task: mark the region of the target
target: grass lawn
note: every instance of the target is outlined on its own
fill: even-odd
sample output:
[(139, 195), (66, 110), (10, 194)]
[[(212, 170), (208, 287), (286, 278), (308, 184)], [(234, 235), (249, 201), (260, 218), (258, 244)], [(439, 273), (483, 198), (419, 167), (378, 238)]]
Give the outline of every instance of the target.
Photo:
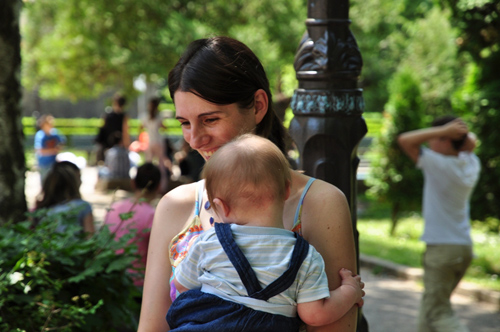
[[(360, 234), (360, 252), (367, 255), (373, 256), (397, 263), (412, 267), (421, 267), (421, 257), (426, 245), (418, 239), (423, 232), (423, 219), (419, 214), (415, 213), (407, 215), (398, 222), (395, 235), (391, 237), (389, 233), (391, 224), (390, 217), (390, 209), (389, 205), (375, 202), (361, 196), (358, 200), (359, 210), (357, 227)], [(496, 234), (488, 233), (480, 228), (480, 223), (474, 223), (472, 230), (475, 257), (465, 277), (466, 281), (476, 283), (488, 288), (500, 291), (500, 237)]]

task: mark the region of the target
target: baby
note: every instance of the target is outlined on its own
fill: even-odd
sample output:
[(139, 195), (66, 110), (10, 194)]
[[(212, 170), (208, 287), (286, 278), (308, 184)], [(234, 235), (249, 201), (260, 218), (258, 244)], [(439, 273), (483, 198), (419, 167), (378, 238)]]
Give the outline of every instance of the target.
[(267, 139), (249, 134), (237, 138), (219, 149), (209, 160), (203, 170), (207, 192), (213, 215), (221, 221), (214, 223), (214, 227), (206, 231), (193, 242), (186, 257), (175, 271), (175, 287), (181, 293), (173, 303), (167, 315), (167, 320), (172, 331), (280, 331), (299, 331), (300, 320), (311, 326), (327, 325), (339, 319), (355, 305), (362, 306), (364, 293), (360, 277), (345, 269), (339, 271), (343, 284), (333, 291), (329, 290), (322, 257), (316, 250), (297, 234), (283, 228), (283, 208), (290, 191), (290, 172), (287, 160), (281, 151)]

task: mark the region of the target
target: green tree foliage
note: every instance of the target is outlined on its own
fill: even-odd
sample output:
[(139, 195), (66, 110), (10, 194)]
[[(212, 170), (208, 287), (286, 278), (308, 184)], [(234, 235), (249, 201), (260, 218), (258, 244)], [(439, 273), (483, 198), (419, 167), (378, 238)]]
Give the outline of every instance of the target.
[(436, 6), (426, 12), (425, 16), (407, 23), (405, 27), (408, 41), (400, 64), (411, 68), (422, 83), (422, 97), (426, 106), (426, 115), (434, 117), (454, 113), (451, 104), (451, 96), (463, 79), (464, 73), (462, 66), (463, 61), (458, 57), (458, 48), (456, 43), (457, 33), (451, 26), (449, 19), (449, 12)]
[[(400, 2), (392, 4), (397, 14), (379, 22), (376, 27), (387, 27), (386, 37), (377, 45), (387, 45), (387, 49), (382, 54), (380, 71), (390, 70), (382, 75), (377, 74), (373, 76), (379, 85), (372, 92), (376, 92), (380, 102), (384, 92), (378, 93), (381, 89), (387, 89), (388, 102), (385, 106), (385, 121), (381, 137), (375, 141), (373, 151), (375, 156), (372, 165), (372, 171), (368, 182), (372, 187), (369, 192), (392, 204), (392, 233), (393, 233), (401, 213), (420, 210), (422, 179), (421, 172), (415, 169), (415, 165), (402, 152), (396, 142), (397, 135), (403, 132), (420, 128), (426, 123), (425, 118), (452, 113), (451, 100), (453, 93), (461, 83), (463, 74), (462, 61), (457, 55), (456, 32), (451, 26), (449, 20), (449, 13), (429, 1), (414, 2)], [(381, 7), (372, 10), (386, 11), (381, 3)], [(368, 75), (373, 75), (373, 69), (368, 69)], [(368, 52), (368, 56), (375, 56), (372, 52)], [(372, 38), (376, 40), (376, 36), (382, 34), (378, 33)], [(375, 57), (367, 61), (374, 61)], [(377, 67), (375, 62), (372, 67)]]
[(397, 142), (397, 136), (404, 132), (421, 128), (424, 115), (424, 106), (419, 79), (412, 69), (404, 66), (389, 83), (389, 98), (384, 115), (384, 121), (381, 136), (376, 138), (373, 148), (377, 158), (374, 158), (368, 179), (368, 183), (371, 187), (368, 192), (380, 200), (389, 202), (391, 206), (392, 227), (390, 233), (394, 234), (398, 220), (403, 212), (414, 211), (420, 207), (422, 192), (422, 176), (420, 171), (416, 169), (414, 164), (400, 149)]
[(192, 40), (213, 35), (229, 35), (240, 39), (249, 45), (260, 56), (269, 72), (274, 86), (278, 87), (281, 64), (293, 63), (293, 57), (301, 36), (305, 29), (306, 7), (303, 0), (274, 0), (254, 1), (232, 0), (195, 1), (181, 0), (169, 1), (139, 0), (38, 0), (25, 3), (25, 23), (23, 27), (23, 54), (25, 61), (23, 72), (23, 81), (26, 88), (38, 88), (42, 97), (56, 97), (61, 96), (74, 98), (95, 96), (111, 87), (120, 87), (131, 92), (133, 78), (141, 74), (146, 75), (148, 81), (162, 84), (168, 73), (188, 44)]
[(497, 0), (442, 0), (443, 4), (452, 11), (452, 22), (460, 30), (460, 48), (462, 52), (470, 55), (474, 62), (470, 67), (469, 76), (462, 89), (455, 94), (455, 106), (464, 113), (470, 113), (470, 120), (473, 126), (472, 130), (477, 134), (480, 144), (477, 149), (477, 153), (482, 162), (482, 169), (478, 185), (473, 195), (471, 213), (473, 217), (482, 220), (500, 219), (500, 180), (500, 155), (498, 151), (500, 115), (500, 4)]
[[(75, 211), (69, 213), (48, 215), (33, 229), (31, 221), (3, 225), (0, 232), (0, 331), (50, 331), (54, 330), (66, 332), (91, 331), (114, 331), (122, 327), (136, 328), (139, 306), (134, 297), (141, 296), (127, 271), (132, 260), (136, 259), (136, 246), (125, 246), (134, 233), (115, 241), (107, 226), (90, 238), (80, 233)], [(64, 232), (56, 231), (61, 222), (67, 226)], [(123, 250), (123, 254), (117, 255), (116, 250)], [(31, 217), (41, 216), (40, 211)]]
[(360, 86), (364, 89), (363, 94), (368, 112), (382, 112), (389, 97), (387, 88), (392, 76), (396, 73), (401, 62), (406, 55), (406, 49), (411, 39), (407, 30), (407, 26), (417, 19), (422, 18), (433, 5), (433, 0), (367, 0), (351, 0), (350, 5), (350, 17), (352, 21), (352, 30), (356, 38), (362, 54), (364, 64), (360, 80)]

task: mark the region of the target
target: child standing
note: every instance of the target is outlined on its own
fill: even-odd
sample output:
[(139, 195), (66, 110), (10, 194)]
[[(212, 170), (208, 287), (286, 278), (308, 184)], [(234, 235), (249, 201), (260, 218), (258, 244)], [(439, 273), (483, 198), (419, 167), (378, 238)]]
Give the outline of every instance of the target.
[(42, 186), (46, 176), (53, 164), (55, 164), (57, 155), (60, 151), (65, 140), (63, 136), (59, 135), (58, 131), (54, 126), (54, 117), (51, 115), (42, 115), (38, 120), (38, 125), (40, 129), (37, 132), (34, 137), (34, 147)]
[(340, 270), (342, 285), (334, 291), (329, 291), (323, 260), (319, 253), (299, 236), (283, 228), (283, 206), (290, 193), (290, 172), (287, 160), (281, 151), (267, 139), (248, 134), (240, 137), (220, 148), (209, 160), (203, 170), (211, 210), (221, 222), (215, 222), (213, 228), (205, 232), (194, 241), (186, 257), (176, 269), (174, 283), (180, 293), (168, 312), (167, 320), (172, 331), (196, 330), (239, 331), (298, 331), (300, 323), (297, 314), (307, 325), (320, 326), (333, 322), (340, 318), (356, 304), (362, 306), (364, 293), (361, 279), (345, 269)]

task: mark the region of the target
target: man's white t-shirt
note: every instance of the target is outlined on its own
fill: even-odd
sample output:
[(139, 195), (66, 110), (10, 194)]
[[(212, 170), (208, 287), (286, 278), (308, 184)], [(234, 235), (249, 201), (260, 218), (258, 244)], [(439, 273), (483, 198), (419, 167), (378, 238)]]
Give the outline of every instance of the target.
[(479, 177), (481, 167), (479, 159), (474, 153), (462, 152), (457, 156), (447, 156), (423, 147), (416, 166), (423, 171), (424, 177), (423, 208), (423, 215), (425, 222), (425, 228), (421, 239), (428, 244), (445, 244), (472, 245), (470, 234), (470, 197)]

